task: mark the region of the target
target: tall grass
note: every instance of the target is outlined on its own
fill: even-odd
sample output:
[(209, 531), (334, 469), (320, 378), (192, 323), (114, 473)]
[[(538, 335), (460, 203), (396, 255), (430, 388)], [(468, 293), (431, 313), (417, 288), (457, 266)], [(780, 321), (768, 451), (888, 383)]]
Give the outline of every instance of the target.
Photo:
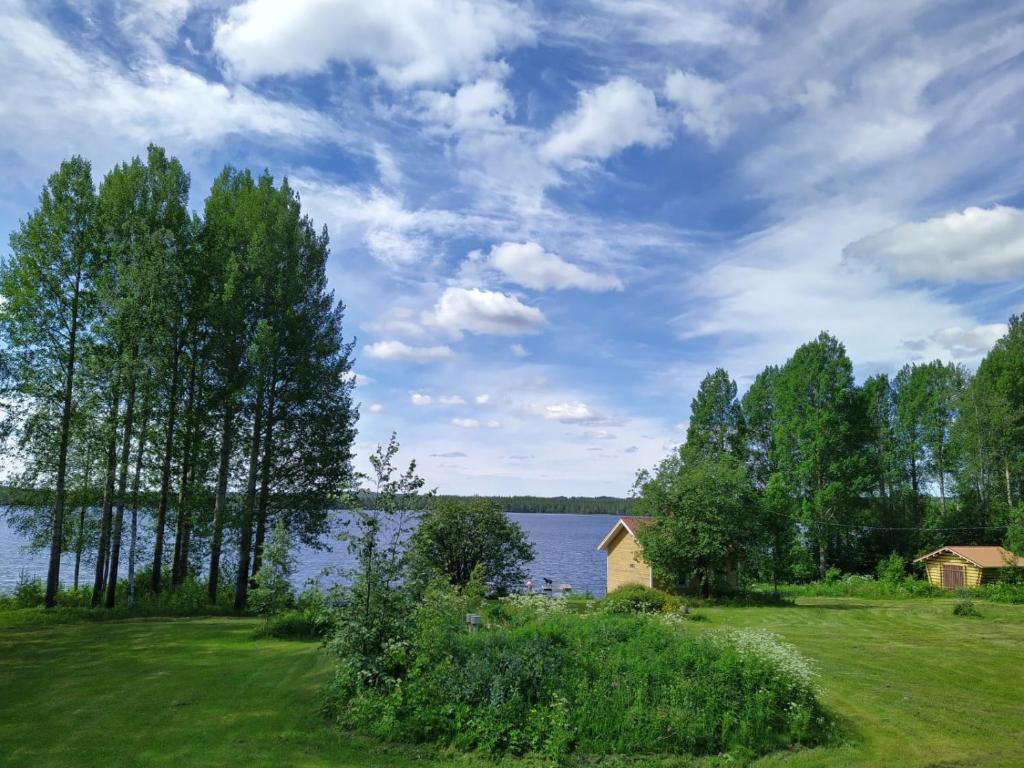
[(435, 592), (417, 609), (408, 638), (390, 649), (389, 676), (374, 688), (362, 685), (359, 670), (342, 664), (328, 703), (342, 723), (390, 740), (434, 743), (463, 750), (500, 754), (540, 753), (556, 759), (571, 754), (762, 754), (799, 744), (818, 744), (827, 738), (831, 722), (817, 701), (813, 673), (796, 651), (767, 634), (691, 633), (668, 614), (615, 613), (599, 609), (576, 612), (573, 602), (548, 601), (565, 607), (555, 611), (503, 607), (480, 632), (468, 632), (463, 622), (469, 605), (455, 594)]

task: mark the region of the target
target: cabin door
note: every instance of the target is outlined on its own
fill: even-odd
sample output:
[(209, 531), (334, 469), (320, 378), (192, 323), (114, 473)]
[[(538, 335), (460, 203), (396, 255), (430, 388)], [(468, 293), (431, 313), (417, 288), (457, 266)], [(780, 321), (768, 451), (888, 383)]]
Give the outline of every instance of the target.
[(965, 583), (965, 569), (957, 565), (942, 565), (942, 587), (949, 589), (956, 589), (964, 587)]

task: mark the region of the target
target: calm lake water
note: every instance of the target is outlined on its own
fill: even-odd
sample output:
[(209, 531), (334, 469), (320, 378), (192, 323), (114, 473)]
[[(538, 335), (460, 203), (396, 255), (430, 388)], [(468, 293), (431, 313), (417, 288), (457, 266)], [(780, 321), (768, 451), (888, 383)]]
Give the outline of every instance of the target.
[[(521, 526), (535, 546), (535, 560), (527, 567), (537, 588), (545, 577), (556, 583), (570, 583), (576, 592), (589, 592), (599, 597), (605, 592), (605, 555), (595, 548), (618, 518), (607, 515), (529, 514), (511, 514), (510, 518)], [(27, 550), (25, 540), (10, 528), (0, 514), (0, 592), (8, 592), (16, 585), (22, 572), (30, 578), (46, 578), (48, 551)], [(302, 547), (297, 551), (298, 570), (295, 580), (298, 587), (328, 569), (348, 568), (351, 562), (344, 545), (331, 541), (333, 551), (318, 550)], [(73, 582), (74, 556), (66, 554), (62, 557), (61, 579), (66, 585)], [(91, 583), (93, 568), (91, 561), (82, 565), (81, 582)], [(139, 563), (144, 563), (150, 552), (147, 542), (141, 542)], [(126, 557), (127, 536), (122, 551), (122, 558)], [(126, 569), (126, 561), (122, 559), (122, 576)]]

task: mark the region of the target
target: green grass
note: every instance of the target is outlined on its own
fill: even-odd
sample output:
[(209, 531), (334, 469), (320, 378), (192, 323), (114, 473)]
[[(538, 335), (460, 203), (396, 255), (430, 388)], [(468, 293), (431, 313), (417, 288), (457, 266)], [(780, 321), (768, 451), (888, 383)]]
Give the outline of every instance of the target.
[[(387, 747), (331, 729), (318, 715), (320, 688), (331, 674), (331, 660), (313, 643), (254, 638), (255, 619), (224, 618), (150, 619), (97, 623), (0, 625), (0, 764), (6, 767), (87, 766), (245, 766), (432, 768), (456, 763), (479, 768), (490, 764), (473, 758), (455, 759), (424, 750)], [(816, 661), (822, 675), (824, 703), (843, 721), (848, 735), (846, 744), (768, 757), (756, 765), (801, 768), (837, 766), (891, 766), (895, 768), (1018, 767), (1024, 764), (1024, 607), (977, 603), (982, 618), (953, 616), (953, 600), (868, 601), (853, 599), (800, 598), (796, 607), (713, 607), (699, 609), (710, 621), (693, 624), (693, 632), (725, 627), (758, 627), (775, 631)], [(685, 760), (664, 765), (707, 765)]]

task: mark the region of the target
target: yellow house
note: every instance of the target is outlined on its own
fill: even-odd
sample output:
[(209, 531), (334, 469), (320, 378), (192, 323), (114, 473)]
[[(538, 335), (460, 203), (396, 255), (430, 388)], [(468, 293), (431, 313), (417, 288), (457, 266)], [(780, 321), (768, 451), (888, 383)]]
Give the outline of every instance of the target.
[(621, 517), (598, 546), (598, 550), (607, 551), (607, 592), (628, 584), (637, 584), (648, 587), (654, 587), (652, 568), (642, 559), (642, 549), (636, 537), (638, 528), (649, 522), (649, 518)]
[(1002, 547), (996, 546), (945, 546), (916, 559), (914, 563), (924, 563), (929, 583), (948, 589), (967, 587), (976, 587), (984, 583), (999, 580), (1001, 568), (1014, 567), (1024, 568), (1024, 557), (1020, 557)]
[[(635, 584), (674, 591), (672, 587), (656, 581), (651, 568), (643, 559), (642, 547), (636, 537), (638, 529), (652, 522), (650, 517), (626, 517), (620, 518), (600, 543), (597, 549), (607, 552), (607, 577), (606, 588), (608, 593), (623, 585)], [(736, 568), (732, 566), (718, 576), (722, 583), (734, 589), (738, 586), (738, 575)], [(685, 593), (696, 594), (701, 590), (701, 579), (693, 575), (686, 584), (679, 584), (676, 588)]]

